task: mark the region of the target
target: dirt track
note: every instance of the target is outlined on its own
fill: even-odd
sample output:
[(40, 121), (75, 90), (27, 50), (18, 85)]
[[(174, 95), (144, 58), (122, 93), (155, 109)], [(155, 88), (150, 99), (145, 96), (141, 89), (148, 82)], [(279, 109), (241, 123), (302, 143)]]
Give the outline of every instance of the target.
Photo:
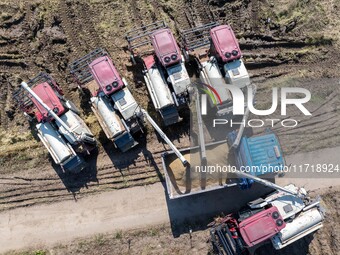
[[(203, 223), (221, 212), (227, 213), (240, 207), (247, 202), (269, 191), (260, 186), (253, 187), (250, 193), (231, 188), (216, 192), (211, 192), (188, 199), (182, 199), (167, 201), (164, 188), (160, 183), (144, 187), (137, 187), (118, 191), (108, 192), (81, 199), (77, 202), (68, 201), (12, 210), (0, 213), (0, 226), (1, 230), (0, 247), (0, 252), (29, 247), (43, 247), (65, 242), (81, 237), (86, 237), (102, 233), (111, 233), (121, 230), (125, 231), (131, 229), (150, 227), (160, 224), (166, 224), (170, 223), (173, 227), (173, 234), (187, 233), (187, 229), (182, 230), (179, 226), (185, 224), (193, 227), (204, 218)], [(326, 205), (331, 206), (332, 195), (327, 195), (330, 186), (335, 186), (335, 191), (340, 185), (340, 179), (319, 179), (302, 179), (288, 180), (284, 178), (276, 180), (280, 184), (293, 182), (297, 185), (303, 186), (309, 190), (323, 190)], [(337, 234), (338, 222), (334, 208), (329, 208), (328, 218), (324, 228), (318, 236), (327, 235), (328, 231)], [(332, 163), (340, 151), (340, 147), (318, 151), (319, 158)], [(340, 243), (338, 239), (331, 238), (320, 247), (316, 244), (311, 247), (316, 247), (313, 255), (325, 254), (330, 251), (330, 242)], [(302, 158), (308, 158), (313, 157), (313, 153), (298, 154), (287, 158), (288, 162), (293, 164), (300, 163)], [(293, 254), (306, 254), (297, 252), (300, 243), (287, 248)], [(232, 199), (236, 191), (238, 195), (238, 201)], [(336, 228), (332, 231), (335, 222)], [(320, 193), (316, 191), (314, 195)]]

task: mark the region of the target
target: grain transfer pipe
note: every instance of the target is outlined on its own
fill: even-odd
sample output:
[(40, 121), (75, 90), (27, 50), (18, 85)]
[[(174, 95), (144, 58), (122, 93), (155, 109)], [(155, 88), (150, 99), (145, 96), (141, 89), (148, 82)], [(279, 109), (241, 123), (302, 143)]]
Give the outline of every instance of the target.
[(22, 82), (21, 85), (29, 94), (37, 100), (39, 104), (41, 104), (56, 121), (63, 126), (68, 133), (76, 139), (74, 140), (78, 140), (74, 133), (69, 127), (66, 123), (61, 120), (58, 115), (53, 112), (53, 110), (48, 107), (40, 98), (28, 85), (26, 82)]
[(290, 194), (294, 196), (299, 196), (299, 193), (297, 192), (292, 191), (282, 187), (273, 183), (257, 177), (247, 173), (237, 170), (236, 169), (235, 174), (239, 176), (239, 177), (251, 179), (255, 181), (256, 182), (268, 187), (272, 188), (276, 190), (279, 190), (286, 193)]
[(143, 114), (159, 134), (165, 142), (169, 145), (176, 155), (181, 161), (184, 166), (188, 164), (188, 162), (185, 158), (181, 153), (169, 139), (166, 135), (146, 111), (143, 109), (141, 109), (141, 110)]

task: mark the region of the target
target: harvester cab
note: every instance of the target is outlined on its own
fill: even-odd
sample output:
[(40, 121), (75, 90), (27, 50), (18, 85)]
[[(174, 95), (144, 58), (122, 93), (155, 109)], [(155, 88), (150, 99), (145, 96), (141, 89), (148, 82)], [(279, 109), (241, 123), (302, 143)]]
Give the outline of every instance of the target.
[(120, 76), (109, 55), (105, 50), (99, 48), (70, 64), (71, 73), (80, 88), (89, 90), (91, 94), (90, 102), (91, 108), (98, 120), (102, 128), (108, 139), (112, 140), (117, 148), (124, 152), (132, 148), (138, 144), (132, 135), (142, 130), (140, 123), (143, 115), (139, 106), (132, 95), (128, 87), (126, 80)]
[(78, 116), (79, 112), (76, 108), (73, 103), (64, 98), (62, 89), (59, 86), (49, 75), (42, 73), (27, 83), (22, 82), (20, 88), (15, 92), (13, 96), (20, 108), (30, 120), (36, 120), (37, 135), (49, 152), (55, 163), (59, 165), (66, 171), (74, 172), (80, 172), (85, 166), (85, 161), (77, 154), (86, 152), (88, 153), (96, 146), (96, 140), (83, 120)]
[(167, 26), (164, 21), (160, 21), (129, 31), (126, 36), (131, 54), (132, 63), (136, 63), (135, 57), (139, 57), (143, 62), (144, 68), (143, 72), (146, 85), (155, 108), (160, 114), (166, 126), (179, 122), (181, 119), (178, 112), (179, 108), (186, 104), (189, 97), (188, 90), (190, 83), (190, 78), (186, 69), (184, 61), (177, 43), (171, 31)]
[(255, 85), (251, 84), (248, 72), (241, 58), (242, 57), (238, 42), (233, 31), (229, 25), (220, 25), (216, 22), (212, 22), (207, 24), (190, 29), (182, 31), (181, 35), (184, 47), (183, 50), (187, 60), (190, 60), (190, 56), (193, 56), (199, 67), (200, 73), (200, 80), (204, 90), (210, 91), (210, 105), (216, 109), (216, 114), (219, 116), (230, 114), (232, 110), (232, 95), (226, 85), (232, 85), (244, 90), (250, 86), (254, 95), (255, 93)]
[(306, 191), (292, 184), (282, 187), (265, 180), (244, 172), (238, 171), (236, 173), (239, 177), (251, 179), (276, 191), (265, 197), (257, 199), (248, 203), (246, 208), (242, 209), (238, 213), (230, 214), (223, 218), (219, 218), (213, 223), (210, 231), (212, 244), (216, 253), (232, 255), (241, 254), (254, 254), (255, 250), (268, 241), (272, 243), (273, 247), (277, 250), (281, 249), (298, 240), (314, 232), (323, 226), (324, 214), (324, 210), (320, 205), (320, 201), (310, 199)]

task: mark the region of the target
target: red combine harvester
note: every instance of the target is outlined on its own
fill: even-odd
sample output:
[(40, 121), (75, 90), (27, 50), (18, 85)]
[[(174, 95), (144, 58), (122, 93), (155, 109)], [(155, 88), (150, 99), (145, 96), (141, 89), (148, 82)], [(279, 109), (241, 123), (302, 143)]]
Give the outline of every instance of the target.
[(237, 172), (236, 174), (243, 178), (249, 178), (261, 184), (277, 190), (266, 197), (249, 202), (246, 208), (235, 214), (231, 214), (219, 219), (212, 223), (212, 227), (210, 231), (212, 244), (215, 252), (220, 255), (245, 255), (254, 254), (255, 250), (267, 242), (271, 242), (274, 248), (278, 250), (283, 248), (307, 235), (312, 233), (319, 229), (323, 226), (324, 212), (319, 200), (311, 200), (303, 188), (299, 188), (292, 184), (282, 187), (244, 172)]
[(20, 108), (29, 119), (37, 121), (36, 127), (38, 136), (49, 152), (55, 163), (59, 165), (66, 171), (75, 173), (80, 171), (85, 167), (85, 163), (79, 153), (89, 153), (96, 145), (96, 141), (91, 132), (83, 120), (78, 116), (79, 112), (76, 108), (73, 103), (64, 98), (62, 89), (49, 75), (42, 73), (27, 83), (23, 82), (21, 84), (22, 87), (14, 93), (14, 98), (18, 103)]
[(232, 112), (233, 98), (231, 92), (227, 89), (227, 85), (233, 85), (243, 90), (251, 88), (254, 96), (256, 90), (254, 85), (252, 85), (246, 68), (241, 58), (242, 54), (237, 40), (231, 27), (227, 25), (218, 25), (218, 23), (213, 22), (208, 24), (183, 31), (181, 35), (184, 47), (183, 51), (187, 61), (189, 61), (189, 55), (193, 56), (199, 67), (200, 73), (200, 80), (204, 90), (210, 95), (210, 105), (215, 108), (218, 116), (229, 114)]
[(91, 94), (90, 104), (92, 110), (96, 116), (108, 139), (112, 140), (117, 148), (124, 152), (132, 148), (138, 144), (132, 135), (142, 131), (141, 123), (143, 115), (139, 106), (132, 95), (129, 89), (126, 80), (120, 76), (109, 55), (105, 50), (99, 48), (71, 63), (70, 67), (71, 73), (78, 84), (80, 88), (89, 90)]
[(183, 164), (187, 164), (187, 161), (166, 135), (146, 111), (138, 105), (128, 88), (126, 80), (120, 77), (107, 52), (102, 49), (97, 49), (81, 58), (75, 61), (70, 65), (71, 71), (76, 81), (81, 88), (85, 88), (90, 91), (92, 96), (90, 100), (92, 109), (99, 121), (107, 137), (113, 140), (115, 145), (123, 152), (135, 146), (137, 143), (131, 135), (142, 130), (145, 118), (151, 124), (163, 139), (180, 159)]
[[(126, 36), (131, 54), (131, 61), (136, 64), (135, 57), (138, 57), (142, 59), (144, 66), (143, 75), (146, 84), (155, 109), (159, 112), (166, 126), (179, 122), (181, 119), (177, 110), (182, 106), (186, 104), (189, 97), (188, 92), (188, 88), (190, 84), (190, 79), (186, 69), (180, 49), (171, 31), (166, 25), (164, 21), (160, 21), (129, 31)], [(151, 44), (152, 49), (149, 48)]]

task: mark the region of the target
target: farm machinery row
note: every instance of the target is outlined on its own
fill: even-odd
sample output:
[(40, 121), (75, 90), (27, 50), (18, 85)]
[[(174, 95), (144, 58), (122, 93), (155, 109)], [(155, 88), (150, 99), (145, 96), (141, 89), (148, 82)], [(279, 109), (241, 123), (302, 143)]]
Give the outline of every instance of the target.
[[(273, 164), (283, 167), (284, 163), (281, 147), (275, 135), (271, 134), (248, 138), (243, 135), (243, 129), (229, 133), (227, 140), (208, 144), (204, 141), (201, 112), (197, 111), (199, 126), (199, 147), (178, 150), (146, 110), (142, 109), (133, 96), (125, 79), (120, 75), (108, 53), (103, 49), (97, 49), (71, 63), (70, 71), (79, 88), (90, 92), (89, 105), (108, 139), (112, 141), (116, 148), (123, 152), (130, 150), (138, 144), (136, 135), (142, 133), (146, 119), (170, 147), (172, 151), (163, 154), (163, 165), (168, 192), (171, 199), (191, 195), (216, 189), (239, 185), (243, 188), (249, 188), (254, 181), (277, 190), (273, 194), (249, 203), (245, 210), (226, 216), (215, 223), (211, 230), (211, 237), (214, 248), (220, 254), (234, 255), (239, 254), (250, 254), (260, 245), (270, 240), (276, 249), (280, 249), (322, 227), (323, 213), (318, 201), (310, 201), (305, 191), (293, 185), (281, 187), (259, 178), (263, 176), (263, 171), (250, 174), (239, 171), (235, 172), (239, 179), (232, 183), (219, 183), (210, 188), (177, 194), (173, 192), (175, 185), (169, 176), (167, 159), (174, 154), (186, 168), (192, 163), (183, 154), (194, 149), (199, 150), (202, 164), (207, 164), (206, 150), (224, 142), (232, 153), (238, 169), (244, 166), (261, 166)], [(213, 23), (182, 31), (180, 47), (169, 27), (163, 22), (157, 22), (129, 31), (126, 36), (133, 64), (140, 60), (143, 64), (143, 77), (154, 108), (161, 116), (164, 126), (173, 125), (181, 121), (180, 110), (188, 106), (191, 96), (196, 97), (196, 108), (200, 111), (199, 96), (200, 91), (208, 94), (211, 107), (217, 116), (227, 115), (232, 118), (233, 96), (227, 85), (235, 86), (242, 90), (253, 87), (243, 61), (239, 44), (230, 26)], [(14, 97), (18, 103), (20, 108), (30, 120), (34, 120), (38, 136), (50, 154), (56, 164), (60, 165), (65, 171), (78, 172), (85, 168), (84, 155), (89, 154), (96, 146), (96, 140), (90, 130), (80, 116), (80, 112), (73, 103), (65, 98), (62, 89), (52, 77), (46, 74), (41, 74), (27, 82), (22, 82), (19, 90), (14, 93)], [(199, 80), (192, 83), (184, 63), (192, 60), (196, 63)], [(243, 117), (247, 119), (247, 108)]]
[(182, 48), (179, 47), (171, 31), (163, 21), (157, 22), (129, 31), (126, 36), (131, 54), (131, 61), (136, 64), (136, 58), (142, 61), (144, 68), (143, 72), (146, 85), (153, 104), (156, 110), (160, 113), (165, 125), (170, 125), (180, 121), (178, 110), (188, 104), (192, 87), (190, 87), (191, 82), (184, 61), (190, 61), (192, 56), (198, 65), (199, 81), (194, 84), (202, 86), (198, 89), (205, 91), (209, 96), (210, 105), (214, 108), (218, 116), (227, 115), (231, 116), (233, 99), (227, 84), (243, 89), (254, 86), (250, 81), (249, 75), (241, 58), (242, 57), (240, 47), (233, 31), (230, 26), (211, 23), (181, 32), (182, 44)]
[[(138, 145), (133, 135), (143, 131), (144, 118), (147, 114), (138, 104), (132, 95), (125, 79), (121, 77), (107, 52), (102, 49), (97, 49), (70, 64), (70, 70), (80, 89), (88, 89), (91, 95), (90, 102), (91, 108), (98, 120), (107, 138), (113, 141), (115, 147), (124, 152)], [(155, 108), (161, 115), (165, 126), (181, 121), (178, 110), (188, 103), (191, 83), (184, 61), (183, 55), (171, 31), (164, 22), (157, 22), (128, 32), (127, 36), (132, 62), (137, 55), (143, 60), (144, 68), (143, 72), (146, 85)], [(25, 114), (35, 118), (40, 125), (37, 125), (38, 135), (50, 153), (56, 164), (61, 165), (65, 170), (78, 167), (68, 167), (70, 158), (83, 162), (72, 147), (94, 147), (96, 142), (85, 122), (79, 118), (79, 112), (74, 105), (63, 97), (63, 93), (59, 85), (48, 74), (41, 74), (29, 81), (27, 87), (24, 82), (21, 89), (15, 93), (15, 97)], [(225, 83), (216, 61), (211, 56), (210, 68), (205, 69), (206, 62), (201, 63), (201, 80), (213, 94), (211, 101), (213, 106), (217, 106), (217, 114), (230, 113), (224, 109), (225, 105), (231, 106), (232, 102), (231, 96), (226, 88), (220, 87)], [(230, 77), (229, 82), (237, 82), (242, 87), (250, 85), (249, 77), (240, 58), (241, 54), (235, 36), (230, 28), (226, 29), (222, 26), (222, 36), (230, 37), (233, 41), (233, 49), (230, 56), (225, 53), (226, 49), (217, 50), (213, 52), (220, 61), (227, 61), (225, 66), (230, 65), (231, 61), (241, 63), (238, 71), (233, 70), (233, 73), (239, 72), (239, 78)], [(220, 49), (224, 47), (217, 38), (221, 32), (216, 32), (214, 26), (210, 25), (205, 28), (211, 29), (210, 34), (217, 40), (212, 40), (211, 47)], [(197, 48), (188, 40), (189, 31), (185, 31), (186, 50), (184, 55)], [(75, 131), (70, 129), (74, 125), (83, 129), (80, 135)], [(157, 125), (156, 130), (164, 137), (166, 136), (162, 131)], [(59, 142), (47, 140), (51, 136)], [(142, 47), (143, 54), (135, 52)], [(221, 83), (213, 81), (217, 76)], [(46, 130), (54, 134), (45, 135)], [(59, 151), (61, 144), (66, 148)], [(216, 97), (221, 103), (216, 105)], [(154, 128), (157, 122), (151, 122)], [(149, 48), (152, 44), (152, 49), (144, 49), (143, 47)], [(59, 155), (63, 151), (67, 154)], [(151, 120), (149, 115), (146, 120)], [(87, 154), (91, 150), (86, 149)]]
[[(54, 162), (66, 172), (78, 173), (86, 167), (84, 155), (89, 154), (96, 146), (96, 140), (88, 127), (79, 115), (79, 111), (72, 102), (66, 99), (61, 88), (55, 80), (47, 74), (41, 73), (27, 83), (22, 81), (20, 88), (13, 95), (20, 108), (28, 118), (36, 123), (35, 127), (39, 138), (47, 149)], [(180, 158), (187, 163), (170, 140), (162, 130), (146, 111), (139, 106), (129, 90), (126, 80), (120, 76), (110, 57), (104, 49), (97, 49), (70, 64), (71, 72), (80, 89), (86, 89), (91, 92), (90, 107), (97, 118), (107, 138), (111, 140), (118, 150), (125, 152), (137, 145), (134, 135), (143, 131), (144, 119), (148, 120), (161, 137)]]

